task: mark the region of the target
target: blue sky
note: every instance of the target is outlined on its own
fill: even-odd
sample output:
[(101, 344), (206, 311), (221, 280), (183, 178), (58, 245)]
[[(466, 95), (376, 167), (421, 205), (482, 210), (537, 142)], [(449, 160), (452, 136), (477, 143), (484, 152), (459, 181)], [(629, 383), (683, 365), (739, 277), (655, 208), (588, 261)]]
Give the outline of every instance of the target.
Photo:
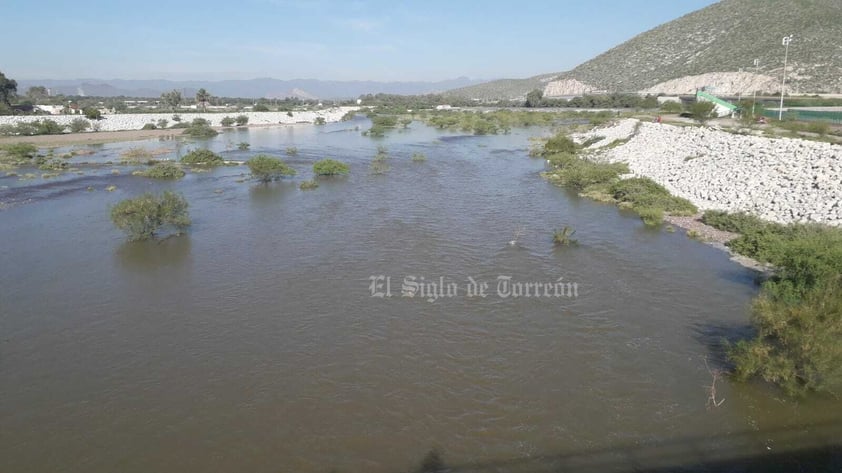
[(566, 70), (652, 27), (716, 2), (709, 0), (463, 1), (459, 0), (440, 1), (328, 0), (125, 1), (7, 0), (4, 4), (0, 41), (8, 46), (0, 57), (0, 70), (8, 77), (20, 79), (204, 79), (211, 80), (271, 77), (282, 79), (311, 78), (330, 80), (439, 80), (465, 76), (485, 79), (523, 77)]

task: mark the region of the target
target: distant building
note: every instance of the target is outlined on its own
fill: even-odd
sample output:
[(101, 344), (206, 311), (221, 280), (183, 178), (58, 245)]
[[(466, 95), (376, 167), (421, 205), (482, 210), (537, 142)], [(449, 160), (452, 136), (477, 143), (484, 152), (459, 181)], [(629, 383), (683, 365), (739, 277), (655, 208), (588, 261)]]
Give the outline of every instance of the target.
[(444, 105), (439, 105), (434, 108), (437, 110), (449, 110), (453, 108), (451, 105), (446, 104)]
[(35, 105), (35, 109), (48, 114), (53, 115), (60, 115), (65, 107), (62, 105)]

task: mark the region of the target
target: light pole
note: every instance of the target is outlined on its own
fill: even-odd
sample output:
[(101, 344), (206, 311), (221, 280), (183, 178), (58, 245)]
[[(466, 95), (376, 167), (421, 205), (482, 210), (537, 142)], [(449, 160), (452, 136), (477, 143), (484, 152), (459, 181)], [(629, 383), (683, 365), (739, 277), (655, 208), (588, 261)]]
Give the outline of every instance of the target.
[[(752, 114), (751, 113), (752, 120), (754, 120), (755, 114), (756, 100), (757, 88), (757, 84), (755, 84), (754, 89), (753, 97)], [(757, 76), (759, 73), (759, 59), (755, 59), (753, 63), (755, 67), (755, 75)], [(757, 78), (754, 79), (757, 80)]]
[(793, 38), (793, 34), (788, 36), (786, 36), (782, 39), (782, 43), (785, 47), (785, 60), (784, 64), (782, 84), (781, 89), (781, 96), (779, 112), (779, 120), (782, 120), (783, 109), (784, 93), (787, 66), (788, 52), (788, 48)]

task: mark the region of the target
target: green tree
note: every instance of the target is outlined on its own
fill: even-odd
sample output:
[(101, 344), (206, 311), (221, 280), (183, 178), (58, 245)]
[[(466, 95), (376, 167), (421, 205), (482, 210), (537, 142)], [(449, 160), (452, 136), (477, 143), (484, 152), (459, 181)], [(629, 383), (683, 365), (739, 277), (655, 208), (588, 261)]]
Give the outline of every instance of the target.
[(245, 115), (238, 115), (235, 120), (237, 126), (243, 126), (247, 124), (249, 120), (249, 117)]
[(172, 109), (174, 112), (182, 102), (183, 98), (181, 92), (175, 90), (170, 91), (161, 95), (161, 101)]
[(235, 119), (229, 116), (226, 116), (221, 119), (221, 125), (224, 127), (229, 127), (235, 124)]
[(111, 208), (110, 216), (114, 225), (126, 233), (130, 241), (145, 240), (155, 238), (157, 231), (163, 227), (172, 227), (180, 235), (190, 224), (187, 200), (181, 195), (166, 190), (163, 194), (159, 195), (148, 193), (133, 199), (126, 199)]
[(70, 122), (70, 128), (71, 132), (76, 133), (82, 132), (90, 128), (90, 123), (88, 120), (81, 118), (76, 118)]
[(700, 101), (696, 101), (691, 105), (689, 110), (692, 118), (702, 124), (712, 117), (715, 106), (712, 102)]
[(282, 161), (282, 160), (265, 154), (261, 154), (252, 158), (246, 163), (250, 170), (253, 177), (265, 183), (280, 179), (285, 176), (293, 176), (297, 172)]
[(102, 118), (102, 114), (100, 110), (94, 107), (86, 107), (83, 111), (84, 114), (86, 118), (93, 120), (98, 120)]
[(526, 101), (525, 106), (529, 108), (541, 107), (543, 100), (543, 91), (539, 89), (535, 89), (528, 93), (526, 97)]
[(11, 102), (12, 98), (16, 97), (17, 87), (17, 83), (14, 79), (9, 79), (0, 71), (0, 100), (4, 104), (10, 109), (12, 109)]
[(49, 93), (46, 87), (42, 86), (31, 86), (27, 91), (25, 95), (35, 103), (37, 103), (42, 100), (49, 97)]
[(207, 104), (209, 103), (211, 96), (209, 92), (205, 88), (200, 88), (196, 94), (196, 101), (201, 107), (203, 112), (206, 111)]

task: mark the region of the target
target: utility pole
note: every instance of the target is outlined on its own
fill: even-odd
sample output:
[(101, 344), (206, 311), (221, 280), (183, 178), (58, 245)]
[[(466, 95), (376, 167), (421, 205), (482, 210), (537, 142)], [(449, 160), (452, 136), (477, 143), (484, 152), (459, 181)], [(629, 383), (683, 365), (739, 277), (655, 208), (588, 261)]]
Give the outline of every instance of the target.
[[(754, 120), (755, 114), (756, 100), (757, 90), (757, 86), (755, 83), (753, 96), (752, 115), (751, 113), (752, 120)], [(760, 61), (756, 58), (753, 63), (755, 68), (755, 76), (759, 75), (759, 65)], [(757, 77), (754, 79), (757, 80)]]
[(786, 36), (782, 39), (782, 43), (785, 47), (785, 60), (784, 64), (782, 84), (781, 89), (781, 95), (779, 113), (779, 120), (782, 120), (783, 109), (784, 95), (787, 66), (788, 52), (788, 48), (793, 39), (793, 34)]

